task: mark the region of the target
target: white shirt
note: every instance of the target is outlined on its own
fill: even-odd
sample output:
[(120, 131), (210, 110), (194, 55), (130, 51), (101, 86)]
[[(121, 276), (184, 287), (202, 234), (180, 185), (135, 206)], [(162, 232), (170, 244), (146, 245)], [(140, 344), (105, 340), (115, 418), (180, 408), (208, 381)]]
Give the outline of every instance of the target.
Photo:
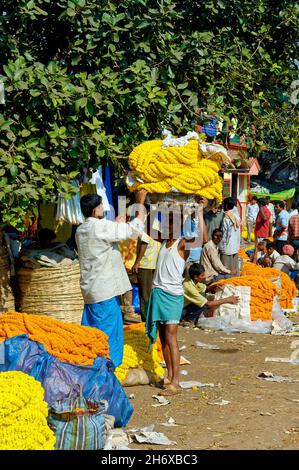
[(256, 204), (249, 203), (247, 206), (247, 219), (254, 221), (256, 220), (259, 210), (259, 206), (256, 202)]
[(166, 242), (163, 243), (159, 253), (156, 270), (154, 275), (153, 282), (153, 288), (159, 288), (167, 293), (178, 296), (184, 294), (183, 285), (183, 274), (185, 266), (185, 260), (181, 256), (178, 251), (178, 245), (181, 239), (178, 239), (171, 247), (167, 248), (166, 246)]
[(275, 221), (276, 216), (274, 206), (271, 202), (267, 204), (267, 208), (269, 209), (271, 214), (270, 223), (274, 223)]
[(240, 246), (240, 227), (236, 231), (232, 223), (228, 218), (224, 217), (222, 224), (223, 236), (222, 240), (219, 244), (219, 250), (222, 254), (229, 255), (233, 255), (238, 253)]
[(123, 263), (121, 255), (115, 242), (141, 236), (145, 225), (137, 218), (128, 224), (113, 222), (109, 220), (90, 217), (77, 228), (76, 235), (81, 274), (80, 283), (82, 293), (85, 304), (92, 304), (107, 300), (124, 293), (132, 289), (130, 282)]
[(282, 255), (276, 258), (273, 268), (280, 270), (288, 274), (290, 270), (298, 269), (298, 263), (295, 262), (290, 256), (286, 255)]
[(276, 260), (279, 256), (280, 257), (279, 251), (278, 253), (275, 249), (270, 256), (269, 254), (269, 256), (271, 259), (274, 264)]

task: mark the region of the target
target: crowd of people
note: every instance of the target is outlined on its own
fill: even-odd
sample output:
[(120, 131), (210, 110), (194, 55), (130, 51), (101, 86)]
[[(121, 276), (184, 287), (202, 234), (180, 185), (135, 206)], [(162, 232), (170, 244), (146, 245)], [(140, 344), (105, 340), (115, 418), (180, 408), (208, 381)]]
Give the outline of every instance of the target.
[[(76, 236), (81, 272), (81, 287), (85, 304), (82, 324), (99, 328), (109, 336), (110, 355), (116, 367), (122, 362), (123, 348), (122, 318), (118, 297), (131, 289), (130, 282), (117, 247), (117, 242), (138, 236), (136, 261), (132, 269), (138, 278), (142, 317), (146, 324), (146, 331), (152, 345), (159, 334), (167, 370), (160, 395), (170, 395), (179, 393), (179, 370), (180, 356), (177, 339), (178, 325), (187, 323), (195, 325), (200, 316), (208, 316), (210, 311), (225, 303), (237, 304), (239, 299), (235, 296), (214, 300), (212, 293), (216, 291), (213, 282), (239, 275), (240, 269), (238, 253), (240, 246), (241, 221), (235, 199), (230, 197), (223, 200), (223, 205), (207, 206), (205, 201), (201, 199), (202, 209), (200, 221), (193, 213), (191, 217), (191, 232), (185, 231), (183, 222), (181, 231), (177, 231), (175, 215), (171, 212), (167, 219), (167, 236), (162, 226), (157, 237), (151, 238), (150, 216), (146, 218), (143, 210), (146, 196), (146, 190), (141, 190), (136, 193), (136, 201), (139, 205), (139, 209), (134, 220), (127, 223), (123, 220), (109, 221), (105, 219), (101, 197), (96, 195), (86, 195), (81, 198), (81, 207), (86, 220), (77, 230)], [(256, 245), (251, 260), (264, 266), (272, 266), (287, 272), (296, 270), (298, 265), (294, 258), (295, 251), (299, 249), (299, 217), (298, 212), (290, 217), (282, 200), (273, 205), (269, 200), (253, 198), (248, 205), (247, 221), (249, 235), (253, 231), (256, 238)], [(273, 231), (274, 241), (268, 240)]]

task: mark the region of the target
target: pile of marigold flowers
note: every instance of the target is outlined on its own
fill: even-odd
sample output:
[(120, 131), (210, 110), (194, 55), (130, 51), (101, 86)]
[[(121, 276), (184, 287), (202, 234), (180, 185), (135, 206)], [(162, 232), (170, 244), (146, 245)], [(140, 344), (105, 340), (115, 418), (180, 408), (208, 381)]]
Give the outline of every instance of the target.
[(287, 274), (279, 270), (272, 268), (264, 268), (256, 265), (252, 263), (244, 263), (242, 272), (240, 273), (243, 275), (247, 275), (252, 274), (257, 276), (261, 276), (265, 277), (270, 280), (271, 279), (280, 278), (281, 282), (281, 287), (279, 301), (281, 308), (286, 309), (293, 309), (293, 300), (297, 295), (297, 291), (296, 287), (294, 283)]
[(43, 344), (48, 352), (63, 362), (85, 365), (92, 365), (95, 359), (99, 356), (109, 358), (109, 353), (108, 338), (106, 334), (95, 328), (89, 327), (63, 322), (50, 317), (23, 313), (9, 312), (0, 316), (0, 342), (12, 337), (23, 334), (28, 334), (30, 339)]
[(145, 142), (135, 147), (129, 156), (129, 164), (134, 176), (134, 183), (127, 186), (132, 191), (138, 190), (142, 188), (146, 189), (149, 193), (166, 193), (171, 192), (173, 187), (182, 193), (189, 194), (199, 194), (209, 199), (215, 199), (222, 200), (222, 180), (218, 173), (221, 167), (220, 151), (212, 156), (203, 152), (197, 139), (191, 139), (182, 147), (171, 146), (163, 148), (163, 140), (153, 140)]
[(250, 307), (251, 319), (253, 321), (259, 320), (268, 321), (272, 319), (273, 298), (279, 293), (277, 288), (269, 279), (254, 275), (245, 275), (240, 277), (226, 279), (216, 282), (215, 285), (224, 284), (235, 286), (246, 286), (251, 287)]
[(54, 432), (48, 427), (47, 420), (48, 413), (47, 404), (44, 400), (44, 391), (40, 383), (30, 376), (20, 371), (0, 372), (0, 450), (54, 450), (55, 438)]
[(145, 326), (144, 322), (139, 324), (124, 326), (124, 352), (122, 364), (115, 369), (115, 374), (121, 384), (125, 380), (130, 368), (141, 368), (156, 375), (158, 377), (163, 377), (164, 371), (160, 364), (161, 356), (160, 357), (161, 346), (159, 341), (154, 345), (151, 351), (149, 349), (149, 340), (145, 335)]

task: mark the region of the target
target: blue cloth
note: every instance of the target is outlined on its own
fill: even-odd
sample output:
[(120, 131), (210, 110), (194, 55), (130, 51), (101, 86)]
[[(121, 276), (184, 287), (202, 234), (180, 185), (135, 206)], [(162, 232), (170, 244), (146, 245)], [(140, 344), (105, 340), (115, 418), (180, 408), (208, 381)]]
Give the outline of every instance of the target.
[(184, 296), (180, 295), (176, 296), (165, 292), (161, 289), (157, 288), (154, 288), (151, 293), (148, 303), (147, 302), (145, 317), (146, 315), (146, 333), (150, 340), (151, 344), (155, 343), (157, 338), (157, 323), (162, 322), (173, 321), (180, 321), (182, 313), (184, 302)]
[(103, 180), (106, 191), (106, 194), (110, 205), (113, 206), (112, 186), (111, 179), (111, 170), (110, 165), (107, 165), (105, 168), (104, 173)]
[(115, 297), (95, 304), (85, 304), (81, 324), (85, 326), (95, 327), (102, 331), (108, 335), (109, 353), (111, 359), (114, 363), (115, 367), (117, 367), (122, 363), (124, 343), (123, 322), (122, 315), (118, 299)]
[(276, 224), (275, 228), (279, 230), (280, 231), (282, 230), (281, 226), (287, 227), (282, 233), (284, 233), (284, 235), (276, 236), (275, 239), (279, 241), (286, 241), (288, 238), (287, 230), (289, 221), (290, 217), (289, 213), (285, 210), (282, 210), (278, 215), (276, 219)]
[(114, 367), (111, 360), (101, 357), (96, 358), (93, 365), (87, 366), (62, 362), (52, 355), (47, 352), (44, 346), (40, 343), (32, 341), (25, 334), (10, 338), (5, 341), (5, 360), (4, 364), (0, 365), (0, 373), (5, 371), (14, 370), (22, 371), (40, 381), (45, 391), (45, 400), (51, 407), (56, 401), (65, 399), (69, 396), (75, 386), (79, 386), (83, 396), (87, 399), (94, 402), (107, 401), (109, 406), (107, 413), (115, 417), (115, 427), (125, 427), (133, 412), (133, 409), (121, 385), (114, 374)]
[[(190, 245), (195, 247), (194, 248), (190, 248), (189, 258), (188, 256), (187, 262), (199, 262), (201, 256), (202, 248), (203, 247), (199, 246), (198, 227), (198, 220), (190, 217), (188, 217), (185, 222), (182, 230), (182, 234), (181, 235), (189, 238), (194, 237), (195, 241), (191, 242)], [(187, 242), (187, 250), (188, 248), (188, 240)]]
[(215, 137), (217, 134), (217, 128), (218, 122), (216, 118), (212, 118), (202, 126), (201, 132), (205, 133), (207, 136), (211, 137)]

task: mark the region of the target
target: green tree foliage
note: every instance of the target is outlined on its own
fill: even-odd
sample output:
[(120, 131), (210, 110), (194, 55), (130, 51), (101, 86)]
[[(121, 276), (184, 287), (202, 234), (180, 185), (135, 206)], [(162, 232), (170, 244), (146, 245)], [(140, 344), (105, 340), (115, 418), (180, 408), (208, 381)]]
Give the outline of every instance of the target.
[(288, 159), (296, 160), (297, 135), (296, 130), (296, 105), (290, 102), (291, 85), (299, 76), (295, 65), (298, 24), (298, 6), (291, 0), (208, 0), (204, 1), (182, 0), (2, 0), (0, 18), (0, 69), (5, 85), (6, 104), (0, 106), (0, 208), (3, 222), (21, 227), (24, 216), (40, 201), (56, 201), (58, 192), (69, 193), (71, 180), (84, 165), (91, 167), (102, 159), (125, 155), (140, 141), (159, 136), (164, 125), (177, 134), (192, 128), (202, 112), (228, 119), (237, 116), (241, 131), (250, 137), (255, 153), (265, 144)]

